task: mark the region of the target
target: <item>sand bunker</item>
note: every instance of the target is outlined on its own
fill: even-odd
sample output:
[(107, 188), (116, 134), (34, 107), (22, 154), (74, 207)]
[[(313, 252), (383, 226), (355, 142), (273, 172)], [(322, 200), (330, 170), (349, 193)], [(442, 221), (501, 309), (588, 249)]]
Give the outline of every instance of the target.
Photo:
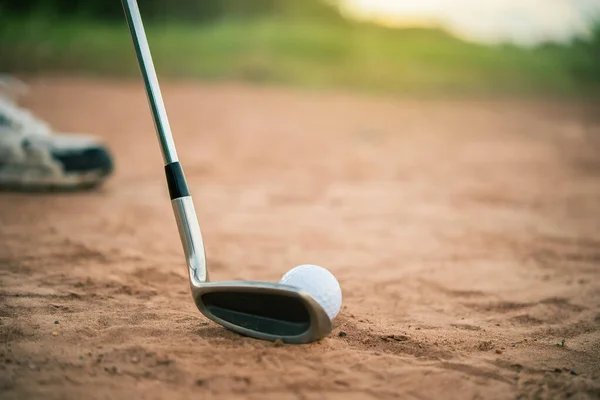
[(191, 301), (182, 252), (163, 177), (162, 161), (141, 81), (118, 82), (65, 79), (35, 80), (26, 105), (59, 129), (100, 134), (115, 153), (117, 173), (101, 190), (87, 193), (43, 195), (0, 193), (0, 398), (5, 399), (190, 399), (419, 399), (599, 398), (600, 390), (600, 109), (583, 104), (497, 101), (469, 102), (390, 100), (230, 85), (162, 84), (171, 123), (202, 226), (212, 278), (277, 280), (292, 266), (312, 262), (330, 269), (341, 282), (345, 302), (331, 337), (307, 346), (281, 346), (238, 336), (203, 318)]

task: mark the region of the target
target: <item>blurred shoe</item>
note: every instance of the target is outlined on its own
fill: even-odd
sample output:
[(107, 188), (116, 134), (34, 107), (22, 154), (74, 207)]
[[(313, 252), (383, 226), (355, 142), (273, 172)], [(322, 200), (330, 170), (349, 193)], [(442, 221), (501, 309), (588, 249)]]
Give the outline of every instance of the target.
[(108, 150), (96, 137), (80, 134), (60, 134), (53, 132), (51, 127), (44, 121), (36, 117), (26, 110), (17, 106), (15, 100), (0, 94), (0, 189), (33, 191), (72, 190), (85, 189), (95, 187), (102, 183), (113, 172), (113, 160)]
[(6, 99), (10, 100), (14, 103), (16, 102), (16, 98), (23, 96), (28, 92), (28, 86), (22, 81), (12, 76), (8, 75), (0, 75), (0, 95)]

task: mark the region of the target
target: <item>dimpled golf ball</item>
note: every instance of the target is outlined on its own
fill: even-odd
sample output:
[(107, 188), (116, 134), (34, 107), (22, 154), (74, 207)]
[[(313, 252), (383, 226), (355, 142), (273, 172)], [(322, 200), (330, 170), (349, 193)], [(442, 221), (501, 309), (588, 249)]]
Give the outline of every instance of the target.
[(316, 265), (305, 264), (296, 267), (284, 274), (279, 283), (299, 288), (305, 291), (321, 305), (332, 321), (337, 315), (341, 307), (342, 299), (342, 295), (341, 288), (338, 281), (331, 272), (324, 268)]

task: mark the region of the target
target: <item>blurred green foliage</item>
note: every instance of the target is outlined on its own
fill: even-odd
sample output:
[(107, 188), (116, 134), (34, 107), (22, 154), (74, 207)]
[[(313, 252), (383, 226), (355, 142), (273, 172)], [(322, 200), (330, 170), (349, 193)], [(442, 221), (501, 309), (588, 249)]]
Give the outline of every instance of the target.
[(594, 24), (592, 36), (589, 40), (585, 41), (578, 40), (572, 47), (580, 49), (579, 57), (574, 61), (574, 65), (571, 71), (583, 82), (588, 82), (594, 85), (600, 85), (600, 20)]
[[(440, 30), (428, 29), (393, 29), (345, 20), (330, 4), (317, 0), (211, 0), (203, 1), (181, 0), (139, 0), (153, 56), (159, 76), (168, 77), (282, 83), (314, 88), (333, 88), (356, 89), (396, 94), (573, 95), (596, 95), (600, 93), (600, 24), (592, 40), (575, 42), (571, 45), (548, 44), (531, 49), (510, 45), (487, 46), (460, 40)], [(48, 73), (63, 73), (140, 77), (137, 63), (119, 0), (107, 1), (28, 0), (12, 3), (0, 27), (0, 71), (19, 74)]]
[[(159, 21), (170, 20), (202, 22), (213, 21), (225, 18), (238, 17), (267, 16), (265, 15), (316, 19), (333, 21), (342, 19), (335, 6), (326, 0), (138, 0), (140, 11), (145, 21)], [(0, 0), (0, 12), (8, 15), (17, 16), (30, 15), (34, 13), (42, 13), (47, 16), (63, 17), (92, 18), (98, 20), (120, 20), (124, 17), (121, 0)]]

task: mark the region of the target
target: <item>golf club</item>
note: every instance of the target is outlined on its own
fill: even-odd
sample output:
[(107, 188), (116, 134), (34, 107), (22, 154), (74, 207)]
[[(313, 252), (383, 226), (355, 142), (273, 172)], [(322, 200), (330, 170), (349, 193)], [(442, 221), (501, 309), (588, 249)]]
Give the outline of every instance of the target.
[(204, 245), (192, 198), (176, 150), (141, 17), (136, 0), (121, 0), (145, 85), (146, 92), (164, 160), (167, 185), (187, 264), (192, 296), (197, 307), (207, 318), (237, 333), (254, 338), (273, 341), (279, 339), (285, 343), (306, 343), (318, 340), (329, 334), (332, 329), (332, 323), (322, 306), (305, 291), (296, 287), (277, 283), (254, 281), (233, 281), (209, 282)]

